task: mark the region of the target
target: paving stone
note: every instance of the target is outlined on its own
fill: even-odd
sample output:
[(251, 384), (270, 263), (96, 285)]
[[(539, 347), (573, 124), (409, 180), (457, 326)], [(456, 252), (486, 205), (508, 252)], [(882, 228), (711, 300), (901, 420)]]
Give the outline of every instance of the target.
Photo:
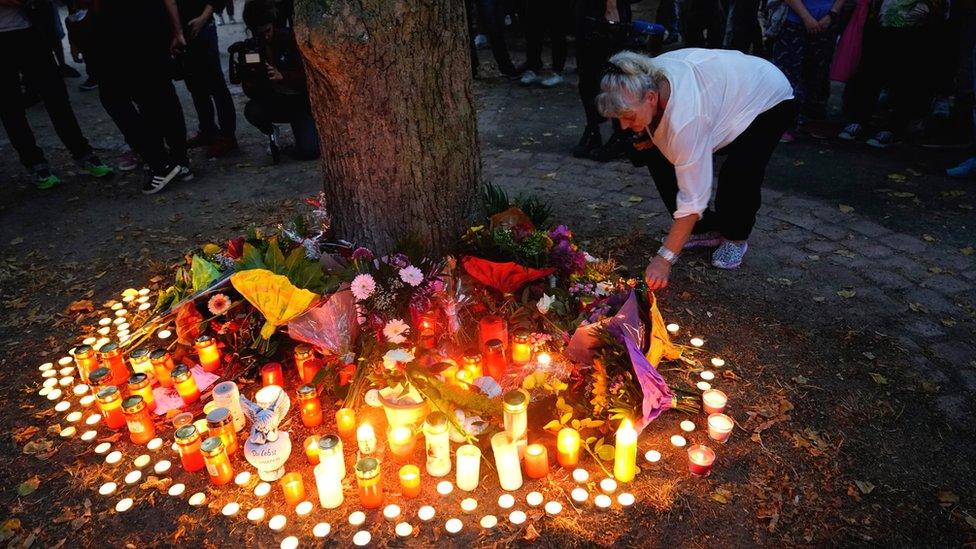
[(915, 318), (907, 321), (906, 325), (906, 329), (910, 332), (922, 337), (931, 338), (945, 336), (945, 331), (941, 326), (941, 325), (924, 318)]
[(535, 163), (532, 167), (537, 170), (539, 170), (547, 172), (551, 172), (560, 170), (564, 166), (560, 163), (544, 161)]
[(968, 421), (970, 418), (970, 413), (969, 398), (959, 395), (940, 395), (935, 400), (935, 405), (950, 420), (958, 422)]
[(773, 233), (774, 237), (780, 241), (787, 243), (796, 244), (808, 240), (810, 236), (809, 232), (795, 226), (790, 225), (787, 229), (774, 230)]
[(963, 277), (969, 280), (973, 280), (976, 281), (976, 270), (969, 270), (971, 271), (966, 271), (962, 273), (961, 273)]
[(847, 225), (849, 228), (858, 233), (871, 237), (876, 237), (890, 233), (891, 231), (881, 225), (861, 219), (857, 219)]
[(972, 285), (957, 278), (944, 274), (939, 274), (930, 277), (922, 282), (923, 286), (936, 290), (945, 294), (955, 294), (972, 288)]
[(928, 311), (932, 313), (940, 314), (945, 313), (956, 313), (960, 310), (956, 305), (941, 294), (933, 290), (925, 288), (914, 288), (905, 292), (904, 298), (907, 303), (918, 303)]
[(801, 228), (811, 231), (816, 227), (823, 222), (811, 214), (803, 212), (798, 212), (790, 210), (776, 209), (771, 209), (769, 215), (774, 218), (784, 221)]
[(890, 257), (894, 253), (892, 249), (881, 244), (871, 244), (861, 247), (851, 248), (855, 253), (872, 259), (880, 259)]
[(928, 247), (922, 240), (905, 234), (895, 233), (884, 237), (883, 243), (897, 250), (913, 254), (924, 252)]
[(803, 251), (796, 246), (788, 244), (781, 244), (768, 249), (768, 253), (774, 257), (788, 264), (797, 265), (801, 264), (808, 260), (808, 253)]
[(827, 254), (833, 252), (840, 247), (837, 243), (828, 241), (819, 240), (815, 240), (804, 245), (804, 248), (817, 254)]
[(976, 391), (976, 370), (970, 368), (961, 369), (955, 373), (962, 381), (966, 389), (971, 392)]
[(953, 368), (970, 368), (976, 358), (976, 352), (973, 347), (960, 341), (946, 341), (929, 345), (928, 349), (934, 359)]
[(905, 278), (896, 272), (883, 267), (873, 266), (859, 271), (864, 277), (874, 282), (884, 289), (895, 290), (905, 289), (914, 286), (914, 283)]
[(916, 281), (920, 281), (923, 277), (928, 275), (929, 273), (926, 267), (910, 257), (902, 254), (898, 254), (891, 257), (885, 258), (879, 262), (883, 267), (894, 269), (911, 280)]
[(849, 233), (847, 229), (842, 226), (821, 221), (821, 222), (817, 224), (811, 229), (814, 233), (832, 240), (842, 240), (846, 239)]
[(525, 151), (520, 151), (506, 150), (498, 153), (498, 157), (503, 159), (512, 160), (524, 160), (532, 158), (532, 154)]

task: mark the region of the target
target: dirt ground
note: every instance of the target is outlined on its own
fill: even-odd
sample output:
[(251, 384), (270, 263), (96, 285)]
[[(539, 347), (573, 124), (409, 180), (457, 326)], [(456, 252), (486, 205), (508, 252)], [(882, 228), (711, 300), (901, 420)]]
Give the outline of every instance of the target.
[[(590, 502), (575, 508), (567, 495), (574, 485), (567, 471), (555, 467), (547, 481), (531, 481), (515, 494), (529, 521), (516, 527), (494, 503), (499, 495), (491, 468), (484, 468), (477, 512), (464, 516), (457, 505), (467, 494), (437, 495), (428, 479), (420, 499), (398, 502), (416, 530), (411, 540), (395, 541), (393, 525), (376, 512), (367, 514), (374, 545), (680, 546), (957, 546), (976, 542), (976, 481), (972, 395), (976, 388), (974, 340), (973, 189), (939, 174), (962, 154), (905, 147), (887, 153), (807, 138), (778, 149), (769, 170), (763, 209), (745, 266), (735, 273), (712, 270), (705, 252), (686, 253), (659, 301), (666, 320), (680, 324), (679, 342), (698, 335), (706, 345), (690, 357), (705, 365), (714, 355), (727, 361), (714, 384), (728, 394), (736, 430), (707, 479), (688, 475), (684, 451), (669, 444), (684, 416), (668, 412), (644, 431), (638, 450), (660, 450), (661, 462), (646, 464), (629, 490), (637, 496), (634, 508), (597, 511)], [(141, 450), (122, 440), (112, 445), (126, 454), (120, 466), (110, 466), (91, 450), (97, 442), (114, 439), (102, 427), (95, 442), (61, 438), (47, 427), (68, 424), (41, 396), (38, 364), (59, 359), (101, 315), (80, 320), (66, 308), (78, 298), (102, 302), (126, 287), (158, 286), (151, 277), (168, 274), (186, 251), (241, 234), (251, 224), (272, 228), (321, 186), (317, 163), (289, 160), (271, 167), (260, 136), (239, 115), (245, 98), (236, 88), (242, 152), (216, 162), (193, 156), (197, 179), (148, 198), (139, 192), (142, 174), (128, 173), (104, 183), (76, 175), (41, 106), (30, 108), (31, 125), (65, 183), (50, 191), (35, 190), (20, 168), (5, 136), (0, 136), (0, 167), (6, 175), (0, 206), (0, 382), (9, 408), (0, 418), (0, 539), (17, 546), (225, 546), (235, 543), (274, 548), (289, 534), (313, 546), (312, 525), (323, 520), (333, 526), (327, 542), (349, 546), (355, 529), (345, 521), (356, 499), (336, 513), (317, 508), (307, 519), (286, 510), (279, 489), (259, 504), (286, 514), (289, 523), (280, 534), (245, 520), (245, 512), (258, 503), (248, 487), (212, 489), (183, 472), (165, 447), (157, 453), (174, 461), (174, 472), (161, 476), (208, 493), (208, 504), (198, 509), (160, 491), (157, 483), (125, 487), (122, 479)], [(572, 160), (568, 154), (583, 125), (574, 86), (528, 90), (492, 74), (489, 51), (481, 51), (485, 77), (475, 83), (485, 177), (513, 192), (534, 193), (552, 202), (557, 218), (570, 225), (594, 255), (611, 254), (637, 273), (667, 221), (647, 174), (622, 163), (601, 164)], [(110, 162), (120, 154), (122, 141), (93, 94), (76, 91), (77, 81), (69, 81), (73, 104), (89, 137)], [(563, 504), (562, 514), (551, 518), (523, 503), (530, 489)], [(698, 379), (693, 367), (663, 366), (668, 381), (689, 388)], [(289, 466), (303, 472), (314, 500), (312, 473), (296, 448)], [(415, 513), (423, 503), (436, 506), (436, 520), (422, 526)], [(465, 529), (455, 538), (445, 533), (443, 520), (461, 517)], [(240, 24), (219, 28), (224, 46), (243, 33)], [(99, 496), (97, 487), (110, 479), (124, 487), (115, 496)], [(297, 420), (285, 425), (297, 443), (310, 433)], [(482, 531), (477, 522), (485, 513), (499, 516), (499, 527)], [(242, 505), (238, 517), (222, 517), (220, 508), (233, 499)], [(195, 114), (182, 84), (178, 84), (191, 131)], [(135, 499), (133, 510), (118, 514), (113, 507), (122, 496)], [(705, 443), (703, 415), (688, 439)], [(604, 477), (590, 459), (586, 466), (595, 480)], [(388, 493), (396, 492), (394, 477), (386, 475)]]

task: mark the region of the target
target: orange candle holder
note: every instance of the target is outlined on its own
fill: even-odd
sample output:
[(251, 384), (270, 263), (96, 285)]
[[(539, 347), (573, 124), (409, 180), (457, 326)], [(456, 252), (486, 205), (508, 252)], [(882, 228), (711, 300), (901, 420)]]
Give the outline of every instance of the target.
[(303, 445), (304, 445), (306, 456), (310, 464), (317, 465), (320, 463), (320, 451), (318, 443), (321, 437), (318, 435), (312, 435), (305, 438)]
[(578, 463), (580, 450), (580, 437), (579, 432), (574, 429), (566, 427), (560, 430), (557, 436), (557, 460), (560, 465), (564, 467), (573, 467)]
[(488, 340), (489, 341), (497, 339), (505, 345), (509, 339), (507, 325), (506, 321), (501, 317), (493, 315), (486, 315), (479, 320), (478, 334), (479, 340), (479, 349), (482, 354), (486, 354)]
[(150, 357), (153, 367), (154, 373), (159, 383), (162, 387), (169, 388), (173, 387), (173, 383), (171, 377), (171, 373), (175, 366), (174, 361), (169, 353), (163, 349), (156, 349), (150, 353)]
[(262, 366), (261, 371), (262, 385), (266, 387), (271, 385), (284, 386), (284, 380), (281, 363), (269, 363)]
[(394, 426), (389, 429), (387, 434), (389, 447), (395, 459), (401, 462), (408, 461), (413, 455), (416, 443), (416, 437), (413, 429), (409, 426), (400, 425), (402, 426)]
[(125, 399), (122, 403), (122, 407), (126, 423), (128, 427), (131, 443), (141, 445), (147, 443), (155, 437), (155, 426), (149, 414), (149, 411), (142, 397), (138, 395), (134, 395)]
[(531, 354), (530, 333), (525, 330), (517, 330), (512, 338), (511, 353), (512, 362), (516, 364), (525, 364), (531, 360)]
[(421, 478), (419, 466), (409, 464), (403, 466), (399, 469), (398, 474), (402, 497), (409, 499), (414, 498), (419, 496), (421, 491)]
[(157, 408), (150, 380), (147, 374), (143, 373), (136, 373), (129, 378), (128, 383), (128, 390), (131, 395), (138, 395), (142, 397), (145, 404), (149, 411), (153, 411)]
[(301, 382), (307, 384), (311, 383), (317, 373), (322, 366), (322, 362), (316, 358), (313, 348), (306, 344), (300, 344), (295, 347), (293, 355), (297, 373)]
[(280, 482), (286, 502), (290, 507), (294, 507), (299, 503), (305, 500), (306, 493), (302, 475), (298, 472), (292, 472), (286, 474), (281, 478)]
[(531, 444), (526, 447), (524, 454), (524, 467), (526, 475), (530, 478), (537, 479), (545, 477), (549, 471), (548, 451), (545, 446), (538, 444)]
[(463, 370), (469, 373), (472, 380), (475, 380), (483, 376), (482, 354), (476, 352), (470, 352), (464, 356), (462, 360), (462, 366)]
[(110, 385), (99, 390), (96, 396), (98, 406), (103, 416), (105, 425), (112, 429), (119, 429), (126, 425), (125, 417), (122, 408), (122, 403), (121, 394), (116, 386)]
[(323, 414), (320, 400), (314, 386), (309, 385), (303, 385), (297, 390), (301, 421), (306, 427), (313, 428), (322, 424), (323, 420)]
[(201, 335), (195, 340), (194, 345), (201, 367), (207, 372), (215, 372), (221, 367), (221, 354), (216, 341), (210, 335)]
[(185, 365), (180, 365), (172, 370), (172, 379), (175, 388), (185, 404), (191, 404), (199, 400), (201, 394), (189, 368)]
[(359, 496), (360, 502), (364, 508), (371, 509), (380, 507), (383, 502), (383, 496), (379, 463), (377, 459), (370, 457), (359, 460), (356, 466), (356, 475), (359, 492)]
[(117, 386), (124, 386), (130, 375), (121, 351), (116, 343), (110, 342), (101, 346), (98, 350), (99, 363), (103, 366), (108, 367), (111, 372), (112, 383)]
[(346, 441), (355, 440), (357, 427), (355, 410), (351, 408), (340, 408), (336, 413), (336, 418), (337, 430), (340, 437)]
[(203, 455), (201, 451), (201, 437), (195, 426), (191, 424), (179, 427), (176, 431), (174, 437), (184, 470), (188, 472), (194, 472), (204, 468), (206, 466)]
[(98, 360), (91, 346), (87, 345), (82, 345), (74, 349), (73, 356), (76, 365), (80, 376), (85, 384), (89, 384), (89, 374), (98, 367)]
[(215, 485), (224, 485), (230, 482), (235, 475), (225, 448), (220, 438), (215, 435), (204, 440), (201, 444), (200, 449), (203, 455), (206, 466), (211, 483)]

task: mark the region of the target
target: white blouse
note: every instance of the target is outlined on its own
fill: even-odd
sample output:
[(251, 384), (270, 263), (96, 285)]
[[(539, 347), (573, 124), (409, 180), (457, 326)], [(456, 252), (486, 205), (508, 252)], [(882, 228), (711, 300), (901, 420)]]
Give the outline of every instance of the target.
[(671, 89), (670, 97), (652, 139), (665, 158), (675, 166), (678, 189), (675, 219), (694, 214), (700, 217), (707, 208), (713, 186), (713, 153), (728, 144), (745, 131), (757, 116), (785, 100), (793, 98), (792, 86), (782, 72), (769, 61), (736, 51), (689, 48), (665, 53), (654, 58), (654, 62), (667, 78)]

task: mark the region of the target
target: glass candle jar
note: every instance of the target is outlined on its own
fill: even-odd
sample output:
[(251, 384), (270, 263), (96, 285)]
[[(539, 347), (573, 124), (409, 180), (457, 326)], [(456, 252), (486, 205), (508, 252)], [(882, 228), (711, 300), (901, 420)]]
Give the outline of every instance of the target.
[(76, 365), (80, 376), (86, 384), (89, 384), (89, 374), (98, 367), (98, 360), (91, 346), (87, 345), (82, 345), (74, 349), (73, 356)]
[(318, 439), (318, 454), (319, 462), (330, 469), (338, 472), (340, 480), (345, 478), (346, 474), (346, 468), (343, 451), (343, 444), (341, 438), (334, 434), (329, 434)]
[(138, 373), (131, 375), (128, 381), (128, 390), (131, 395), (136, 395), (141, 396), (147, 409), (153, 412), (156, 408), (156, 404), (149, 377), (144, 373)]
[(184, 470), (188, 472), (195, 472), (205, 467), (205, 463), (201, 449), (201, 438), (199, 433), (194, 425), (184, 425), (176, 429), (174, 437)]
[(133, 444), (141, 445), (147, 443), (155, 437), (155, 427), (150, 416), (149, 411), (143, 398), (138, 395), (133, 395), (125, 399), (122, 403), (122, 407), (125, 419), (130, 435), (130, 439)]
[(419, 496), (421, 491), (421, 480), (419, 467), (411, 464), (402, 466), (399, 470), (398, 473), (402, 497), (409, 499)]
[(482, 455), (480, 449), (476, 446), (470, 444), (466, 444), (457, 448), (456, 455), (456, 484), (459, 489), (467, 491), (472, 491), (476, 489), (480, 480), (480, 464)]
[(520, 458), (524, 453), (527, 443), (527, 411), (529, 400), (529, 394), (525, 391), (520, 389), (507, 392), (503, 397), (503, 416), (506, 434), (515, 442)]
[[(320, 463), (314, 467), (314, 476), (321, 507), (328, 509), (335, 509), (342, 505), (344, 498), (342, 480), (345, 474), (345, 467), (342, 455), (341, 444), (336, 435), (329, 435), (319, 440), (320, 448), (319, 454)], [(337, 467), (334, 452), (336, 447), (334, 442), (338, 442), (338, 462), (343, 464), (341, 470)], [(329, 444), (328, 448), (324, 448), (323, 444)]]
[(504, 430), (492, 436), (491, 443), (500, 485), (503, 490), (510, 491), (516, 490), (521, 487), (523, 482), (517, 447), (515, 443)]
[(118, 345), (112, 341), (101, 346), (98, 351), (99, 361), (103, 366), (108, 367), (111, 373), (112, 384), (118, 386), (124, 386), (130, 374)]
[(98, 367), (89, 373), (89, 384), (93, 394), (97, 395), (97, 394), (100, 389), (111, 385), (111, 373), (109, 369), (104, 367)]
[(236, 430), (234, 429), (233, 420), (229, 410), (222, 407), (217, 407), (207, 413), (206, 417), (208, 432), (210, 436), (215, 436), (220, 438), (228, 456), (232, 456), (238, 451), (238, 444)]
[(448, 421), (445, 415), (441, 412), (433, 412), (427, 416), (423, 428), (426, 450), (426, 470), (432, 477), (442, 477), (448, 475), (451, 470), (450, 441)]
[(173, 383), (171, 377), (171, 373), (175, 366), (173, 359), (165, 349), (156, 349), (150, 353), (150, 358), (156, 378), (161, 386), (168, 388), (173, 387)]
[(359, 460), (355, 468), (360, 502), (363, 507), (369, 509), (379, 508), (383, 502), (383, 496), (379, 463), (377, 459), (370, 457)]
[(213, 398), (212, 402), (218, 407), (226, 408), (230, 411), (233, 421), (235, 431), (239, 432), (245, 427), (246, 423), (240, 400), (240, 394), (236, 383), (230, 381), (226, 381), (215, 385), (212, 394)]
[(531, 358), (530, 332), (523, 330), (517, 330), (513, 336), (512, 341), (511, 352), (512, 362), (518, 364), (526, 364)]
[(493, 339), (486, 342), (484, 355), (484, 368), (487, 375), (500, 382), (507, 368), (504, 345), (502, 341), (497, 339)]
[(525, 447), (524, 458), (524, 465), (526, 476), (533, 479), (537, 479), (545, 477), (549, 471), (548, 452), (546, 447), (541, 444), (533, 444)]
[(172, 378), (174, 386), (181, 397), (185, 404), (190, 404), (199, 400), (200, 394), (196, 383), (188, 367), (182, 364), (172, 369)]
[(211, 483), (215, 485), (223, 485), (232, 481), (234, 473), (228, 456), (220, 437), (212, 436), (205, 439), (200, 446)]
[(312, 465), (318, 465), (320, 462), (320, 450), (318, 444), (320, 437), (317, 435), (311, 435), (306, 437), (303, 443), (304, 448), (308, 462)]
[(395, 459), (402, 463), (410, 460), (413, 455), (415, 444), (415, 439), (413, 427), (407, 425), (391, 426), (387, 433), (387, 438), (390, 451)]
[(284, 386), (284, 379), (281, 364), (279, 363), (268, 363), (261, 367), (261, 371), (262, 385), (266, 387), (271, 385)]
[(121, 394), (116, 386), (110, 385), (100, 389), (96, 396), (99, 408), (104, 418), (104, 424), (110, 428), (114, 429), (118, 429), (126, 425), (125, 417), (122, 408), (122, 403)]
[(155, 378), (155, 374), (151, 359), (149, 350), (145, 348), (139, 348), (132, 351), (129, 356), (129, 364), (134, 373), (146, 375), (151, 385)]
[(463, 370), (469, 373), (471, 380), (475, 380), (483, 376), (482, 354), (475, 352), (464, 355), (462, 362), (462, 366)]
[(356, 417), (355, 410), (351, 408), (340, 408), (336, 413), (336, 420), (337, 430), (341, 438), (348, 441), (355, 439), (356, 429)]
[(503, 348), (509, 339), (507, 325), (506, 321), (501, 317), (493, 315), (486, 315), (479, 320), (478, 334), (479, 340), (479, 349), (482, 354), (487, 354), (487, 343), (492, 340), (498, 340), (502, 342)]
[(572, 428), (566, 427), (559, 431), (557, 437), (557, 460), (560, 465), (564, 467), (573, 467), (578, 463), (580, 450), (580, 437), (579, 432)]
[(707, 476), (710, 472), (714, 463), (716, 456), (715, 452), (709, 448), (703, 445), (693, 445), (688, 448), (689, 470), (690, 473), (697, 476)]
[(323, 414), (320, 400), (314, 387), (310, 385), (302, 385), (297, 392), (301, 419), (303, 424), (307, 427), (312, 428), (321, 425), (323, 418)]
[(377, 449), (377, 438), (374, 429), (370, 423), (364, 422), (356, 429), (356, 437), (358, 449), (361, 456), (369, 456), (375, 453)]
[(305, 500), (306, 493), (303, 479), (300, 473), (296, 472), (291, 472), (286, 474), (280, 479), (280, 483), (286, 503), (291, 507), (293, 507)]
[(215, 339), (208, 335), (204, 334), (195, 339), (194, 345), (201, 367), (207, 372), (215, 372), (221, 367), (221, 354), (219, 348)]
[(300, 344), (295, 347), (293, 355), (297, 374), (302, 383), (309, 384), (314, 376), (313, 372), (310, 376), (306, 371), (306, 364), (315, 359), (315, 355), (312, 346), (305, 344)]

